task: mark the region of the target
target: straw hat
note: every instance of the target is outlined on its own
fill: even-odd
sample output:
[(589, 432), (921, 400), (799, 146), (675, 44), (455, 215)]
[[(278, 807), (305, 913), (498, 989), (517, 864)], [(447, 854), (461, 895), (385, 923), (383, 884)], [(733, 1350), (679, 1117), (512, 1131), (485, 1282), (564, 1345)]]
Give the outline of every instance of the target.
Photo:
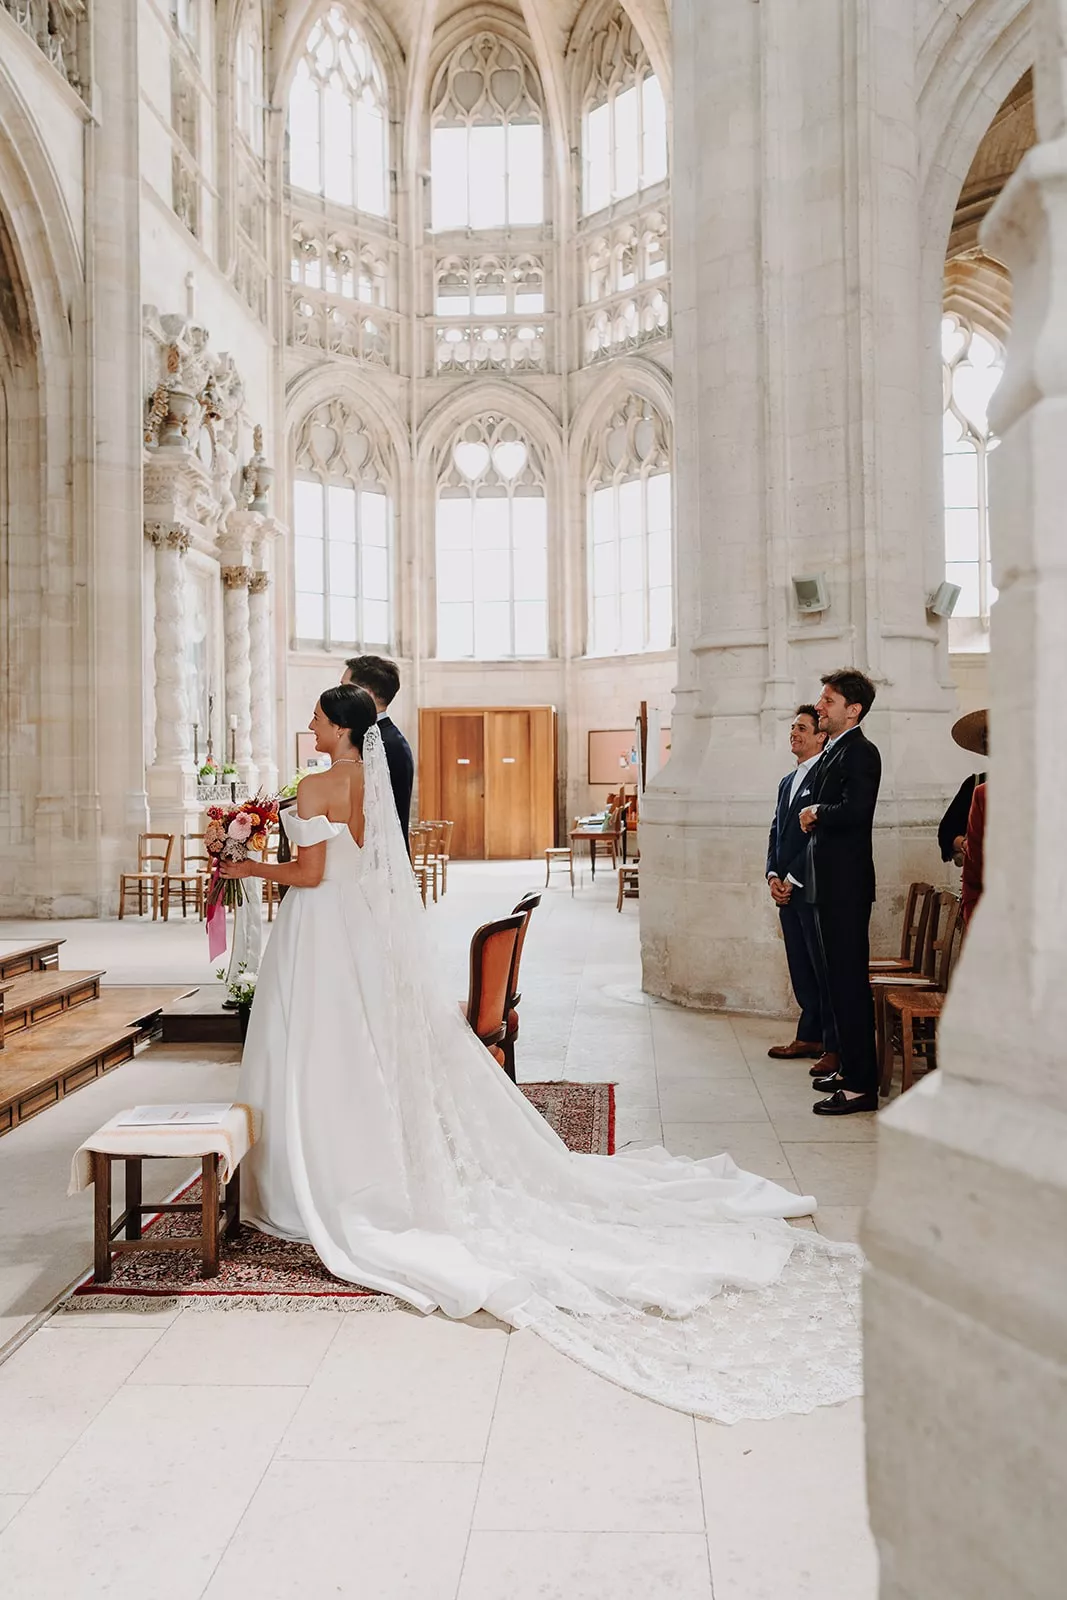
[(987, 756), (989, 752), (988, 731), (988, 710), (982, 709), (964, 715), (952, 726), (951, 733), (954, 742), (963, 749), (982, 756)]

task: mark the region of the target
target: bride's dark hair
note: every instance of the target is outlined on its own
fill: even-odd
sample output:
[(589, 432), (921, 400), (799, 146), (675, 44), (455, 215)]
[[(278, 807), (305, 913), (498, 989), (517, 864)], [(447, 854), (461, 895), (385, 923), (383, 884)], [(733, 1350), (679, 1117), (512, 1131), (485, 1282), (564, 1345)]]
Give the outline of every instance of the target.
[(330, 722), (347, 730), (353, 746), (361, 752), (365, 733), (376, 724), (377, 708), (371, 696), (367, 691), (350, 684), (328, 688), (319, 696), (319, 705)]

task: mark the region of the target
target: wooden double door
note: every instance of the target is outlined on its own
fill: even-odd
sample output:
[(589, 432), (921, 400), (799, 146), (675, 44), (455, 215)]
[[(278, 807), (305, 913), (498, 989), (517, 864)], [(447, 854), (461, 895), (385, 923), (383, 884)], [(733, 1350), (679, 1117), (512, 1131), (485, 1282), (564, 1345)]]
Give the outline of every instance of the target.
[(501, 708), (423, 708), (419, 715), (419, 812), (424, 818), (453, 820), (451, 856), (456, 859), (528, 859), (540, 855), (555, 842), (556, 771), (556, 713), (553, 707)]

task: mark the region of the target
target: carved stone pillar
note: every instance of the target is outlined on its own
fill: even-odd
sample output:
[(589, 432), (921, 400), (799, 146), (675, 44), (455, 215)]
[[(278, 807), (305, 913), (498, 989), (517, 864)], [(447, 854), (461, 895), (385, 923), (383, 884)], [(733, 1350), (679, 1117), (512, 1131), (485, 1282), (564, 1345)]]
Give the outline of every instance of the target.
[(152, 828), (179, 834), (192, 826), (196, 815), (195, 780), (192, 765), (186, 659), (185, 556), (190, 544), (190, 532), (179, 523), (147, 522), (144, 534), (154, 548), (154, 721), (155, 751), (147, 777)]
[[(251, 686), (249, 585), (253, 570), (247, 564), (222, 565), (225, 649), (225, 761), (229, 762), (235, 745), (236, 763), (241, 780), (254, 789), (257, 785), (257, 775), (253, 767), (251, 740)], [(236, 716), (236, 739), (231, 731)]]
[(982, 244), (1011, 270), (1014, 305), (1006, 368), (990, 417), (1002, 443), (989, 462), (997, 601), (991, 621), (989, 792), (984, 894), (970, 929), (938, 1036), (940, 1067), (881, 1117), (878, 1177), (864, 1231), (871, 1267), (865, 1293), (871, 1522), (881, 1553), (882, 1600), (1043, 1600), (1064, 1593), (1067, 1553), (1065, 1420), (1067, 1416), (1067, 984), (1067, 937), (1061, 840), (1067, 736), (1067, 546), (1062, 529), (1067, 477), (1067, 0), (1040, 0), (1032, 18), (1038, 143), (1026, 156), (983, 227)]
[(257, 770), (259, 785), (271, 793), (277, 789), (278, 770), (274, 752), (273, 723), (273, 677), (272, 673), (270, 575), (266, 570), (252, 572), (249, 584), (249, 602), (251, 743), (252, 761)]

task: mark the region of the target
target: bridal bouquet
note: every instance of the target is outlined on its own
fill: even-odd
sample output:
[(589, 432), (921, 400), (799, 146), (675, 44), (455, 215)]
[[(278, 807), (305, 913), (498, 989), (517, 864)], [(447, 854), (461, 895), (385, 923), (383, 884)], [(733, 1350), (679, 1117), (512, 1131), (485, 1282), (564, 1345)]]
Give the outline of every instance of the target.
[(278, 805), (275, 799), (260, 795), (254, 799), (229, 807), (213, 806), (208, 809), (208, 823), (205, 832), (205, 848), (212, 859), (211, 878), (206, 898), (209, 912), (221, 904), (234, 909), (244, 902), (245, 895), (241, 879), (227, 880), (220, 876), (221, 863), (245, 861), (251, 851), (261, 852), (267, 844), (269, 826), (278, 819)]

